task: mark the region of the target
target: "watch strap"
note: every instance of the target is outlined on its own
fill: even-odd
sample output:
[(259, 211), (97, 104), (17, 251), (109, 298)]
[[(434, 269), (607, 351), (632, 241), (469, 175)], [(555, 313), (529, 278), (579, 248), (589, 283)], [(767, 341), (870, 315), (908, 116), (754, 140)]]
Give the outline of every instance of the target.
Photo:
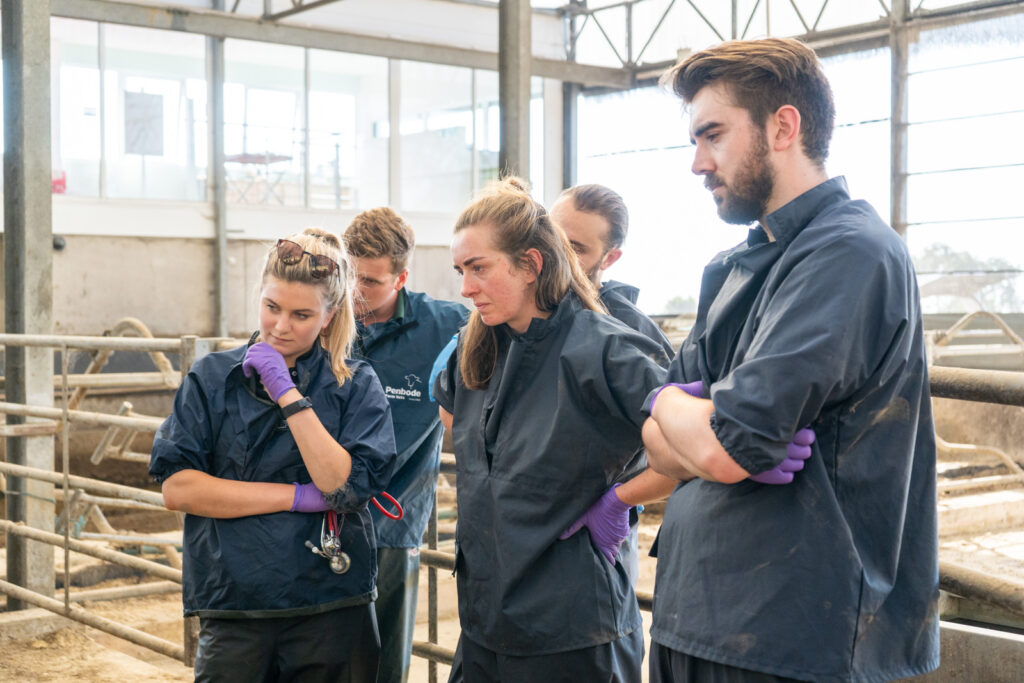
[(312, 401), (307, 397), (301, 397), (301, 398), (281, 408), (281, 411), (285, 419), (290, 417), (303, 410), (308, 409), (313, 407)]

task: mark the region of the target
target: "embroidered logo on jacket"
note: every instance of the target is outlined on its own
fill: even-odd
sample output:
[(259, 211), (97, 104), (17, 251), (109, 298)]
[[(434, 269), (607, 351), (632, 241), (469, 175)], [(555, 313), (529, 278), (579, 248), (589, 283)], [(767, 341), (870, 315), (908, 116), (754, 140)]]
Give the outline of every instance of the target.
[(388, 399), (422, 401), (422, 391), (414, 387), (422, 382), (418, 376), (414, 374), (409, 374), (404, 377), (408, 387), (393, 387), (389, 385), (383, 386)]

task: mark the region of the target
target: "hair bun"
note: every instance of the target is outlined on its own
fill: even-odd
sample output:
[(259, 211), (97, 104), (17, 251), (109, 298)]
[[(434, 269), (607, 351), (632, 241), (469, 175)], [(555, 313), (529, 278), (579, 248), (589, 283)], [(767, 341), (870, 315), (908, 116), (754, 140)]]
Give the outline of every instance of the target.
[(518, 191), (526, 194), (530, 194), (530, 183), (524, 179), (514, 175), (510, 175), (501, 180), (502, 185), (507, 189)]
[(341, 241), (337, 235), (320, 227), (309, 227), (304, 229), (301, 234), (314, 237), (323, 241), (332, 247), (337, 249), (341, 249)]

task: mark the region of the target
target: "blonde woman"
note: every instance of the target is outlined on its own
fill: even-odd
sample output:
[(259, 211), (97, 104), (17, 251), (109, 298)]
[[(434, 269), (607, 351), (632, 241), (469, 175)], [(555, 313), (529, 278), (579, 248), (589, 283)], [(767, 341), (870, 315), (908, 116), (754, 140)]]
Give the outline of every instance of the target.
[(185, 615), (199, 615), (201, 627), (195, 670), (196, 681), (374, 681), (380, 648), (374, 612), (376, 561), (373, 529), (366, 503), (386, 486), (394, 466), (395, 446), (389, 406), (376, 376), (367, 364), (346, 359), (355, 332), (350, 281), (343, 248), (335, 236), (316, 228), (282, 239), (267, 253), (259, 297), (259, 328), (246, 347), (204, 356), (192, 366), (176, 395), (173, 412), (156, 434), (149, 473), (161, 484), (167, 508), (187, 512), (184, 533), (183, 599)]

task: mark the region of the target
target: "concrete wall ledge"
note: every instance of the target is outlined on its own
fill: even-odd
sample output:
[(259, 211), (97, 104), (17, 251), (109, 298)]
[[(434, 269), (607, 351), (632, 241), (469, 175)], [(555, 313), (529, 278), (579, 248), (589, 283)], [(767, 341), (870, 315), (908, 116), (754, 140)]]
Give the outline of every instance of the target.
[(0, 643), (11, 641), (33, 640), (44, 637), (54, 632), (68, 628), (83, 629), (88, 627), (39, 607), (9, 612), (0, 612)]
[(992, 683), (1020, 681), (1024, 670), (1024, 635), (1017, 633), (981, 627), (974, 625), (942, 621), (941, 626), (941, 663), (939, 669), (927, 675), (908, 680), (924, 683)]

